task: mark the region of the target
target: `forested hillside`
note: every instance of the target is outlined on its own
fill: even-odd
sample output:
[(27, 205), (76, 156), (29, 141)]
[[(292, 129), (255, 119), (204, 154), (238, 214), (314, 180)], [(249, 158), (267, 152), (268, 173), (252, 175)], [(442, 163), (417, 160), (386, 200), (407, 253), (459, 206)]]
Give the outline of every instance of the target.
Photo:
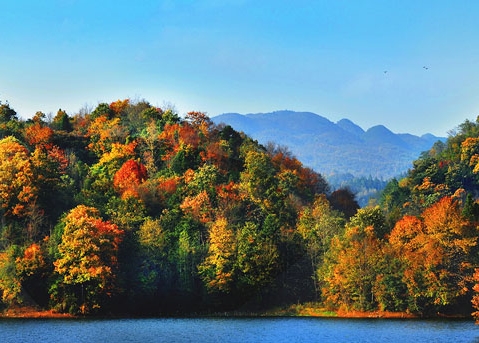
[(147, 101), (131, 102), (127, 99), (99, 104), (93, 112), (70, 115), (60, 110), (51, 120), (40, 111), (29, 121), (20, 120), (8, 103), (0, 104), (0, 195), (1, 202), (0, 273), (1, 306), (6, 309), (28, 303), (62, 312), (93, 314), (155, 315), (205, 313), (230, 310), (253, 311), (310, 301), (331, 310), (402, 311), (423, 315), (470, 313), (479, 306), (479, 292), (478, 252), (477, 248), (479, 209), (476, 199), (479, 195), (479, 122), (464, 122), (446, 143), (437, 143), (414, 163), (413, 169), (403, 178), (389, 182), (378, 206), (360, 208), (348, 190), (331, 191), (323, 177), (301, 163), (285, 149), (273, 144), (263, 146), (227, 125), (216, 125), (202, 112), (190, 112), (182, 119), (172, 110), (153, 107)]
[(296, 289), (297, 278), (310, 279), (310, 265), (305, 261), (301, 241), (295, 232), (299, 211), (313, 201), (316, 195), (328, 193), (328, 185), (320, 175), (305, 167), (295, 158), (279, 148), (271, 146), (267, 149), (228, 126), (214, 125), (204, 113), (190, 112), (184, 120), (171, 110), (152, 107), (145, 101), (134, 103), (119, 100), (110, 104), (102, 103), (91, 113), (70, 116), (61, 109), (50, 122), (40, 111), (29, 121), (20, 121), (7, 103), (0, 106), (0, 189), (2, 226), (0, 240), (0, 287), (3, 306), (12, 306), (29, 298), (41, 306), (74, 313), (111, 312), (145, 314), (178, 313), (236, 308), (265, 293), (275, 285), (293, 288), (284, 292), (287, 297), (303, 296), (303, 289)]

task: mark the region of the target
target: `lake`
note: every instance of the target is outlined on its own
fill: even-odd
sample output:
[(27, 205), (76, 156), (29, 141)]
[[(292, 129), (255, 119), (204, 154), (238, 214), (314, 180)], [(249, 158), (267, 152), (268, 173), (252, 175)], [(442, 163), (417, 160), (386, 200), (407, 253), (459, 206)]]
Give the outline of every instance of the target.
[(479, 327), (471, 321), (405, 320), (311, 318), (211, 318), (189, 319), (80, 319), (0, 319), (0, 343), (41, 342), (55, 343), (60, 342), (90, 343), (99, 342), (104, 343), (139, 342), (143, 343), (152, 342), (219, 342), (223, 343), (244, 342), (269, 342), (273, 343), (314, 342), (399, 342), (403, 343), (438, 342), (458, 343), (465, 342), (479, 342)]

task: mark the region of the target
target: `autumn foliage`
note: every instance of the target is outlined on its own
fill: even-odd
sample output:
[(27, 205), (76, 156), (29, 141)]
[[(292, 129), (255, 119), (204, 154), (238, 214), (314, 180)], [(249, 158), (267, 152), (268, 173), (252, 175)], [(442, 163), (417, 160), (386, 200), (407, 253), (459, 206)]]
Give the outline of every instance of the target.
[(10, 136), (0, 140), (0, 205), (6, 216), (24, 216), (29, 206), (34, 203), (38, 192), (35, 186), (34, 181), (35, 176), (33, 172), (33, 167), (30, 158), (28, 149), (15, 138)]
[(100, 307), (97, 297), (103, 294), (110, 295), (113, 290), (117, 264), (119, 245), (122, 239), (123, 231), (118, 229), (117, 225), (103, 221), (100, 217), (100, 213), (94, 208), (79, 205), (70, 211), (63, 221), (64, 227), (60, 245), (58, 246), (59, 258), (53, 262), (56, 271), (61, 277), (62, 282), (66, 287), (80, 285), (83, 294), (77, 294), (73, 304), (69, 304), (70, 310), (86, 313)]
[(171, 108), (157, 108), (144, 101), (125, 99), (97, 105), (93, 112), (85, 109), (71, 116), (61, 109), (52, 120), (38, 111), (31, 120), (21, 121), (11, 108), (1, 121), (0, 160), (0, 308), (17, 306), (27, 299), (45, 308), (78, 314), (120, 314), (153, 315), (208, 313), (233, 310), (256, 311), (305, 302), (316, 302), (319, 307), (339, 311), (376, 311), (405, 312), (419, 316), (452, 315), (473, 315), (479, 319), (479, 264), (478, 251), (479, 195), (479, 122), (465, 122), (444, 142), (437, 143), (415, 161), (407, 174), (389, 183), (379, 199), (360, 209), (353, 193), (346, 188), (332, 190), (321, 174), (305, 166), (284, 147), (271, 143), (263, 146), (230, 126), (214, 124), (204, 112), (192, 111), (182, 117)]
[(138, 188), (140, 184), (144, 182), (147, 178), (147, 171), (144, 165), (133, 160), (129, 160), (122, 165), (122, 167), (114, 174), (113, 184), (116, 190), (120, 193), (123, 198), (131, 196), (138, 197)]

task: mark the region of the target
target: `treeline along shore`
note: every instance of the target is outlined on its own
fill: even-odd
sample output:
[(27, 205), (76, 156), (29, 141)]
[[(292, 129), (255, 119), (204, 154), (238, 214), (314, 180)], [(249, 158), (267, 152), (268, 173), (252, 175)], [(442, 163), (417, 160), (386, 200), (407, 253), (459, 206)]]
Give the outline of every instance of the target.
[(353, 193), (347, 189), (332, 190), (322, 175), (305, 166), (284, 147), (274, 144), (262, 145), (228, 125), (214, 123), (203, 112), (190, 112), (181, 118), (172, 108), (157, 108), (147, 102), (126, 100), (100, 104), (93, 110), (70, 114), (60, 110), (55, 116), (37, 112), (30, 120), (21, 120), (9, 103), (0, 103), (0, 307), (6, 317), (40, 313), (44, 316), (82, 315), (141, 316), (234, 313), (268, 313), (306, 315), (356, 315), (385, 317), (475, 316), (479, 305), (479, 255), (478, 251), (479, 189), (479, 122), (465, 121), (443, 142), (439, 141), (419, 156), (405, 177), (390, 180), (379, 199), (359, 209)]

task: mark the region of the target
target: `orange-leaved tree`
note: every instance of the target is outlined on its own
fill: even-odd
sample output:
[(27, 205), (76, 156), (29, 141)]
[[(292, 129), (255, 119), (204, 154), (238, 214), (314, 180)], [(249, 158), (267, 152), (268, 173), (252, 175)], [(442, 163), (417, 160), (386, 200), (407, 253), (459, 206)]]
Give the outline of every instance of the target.
[(143, 164), (131, 159), (122, 165), (122, 166), (115, 174), (113, 180), (113, 184), (116, 190), (121, 194), (122, 198), (134, 197), (138, 197), (138, 188), (140, 184), (144, 182), (147, 178), (147, 172), (146, 168)]
[(118, 100), (111, 103), (110, 104), (109, 106), (112, 111), (117, 115), (120, 115), (130, 104), (130, 99), (126, 99), (122, 100)]
[(462, 216), (460, 203), (451, 197), (444, 197), (423, 211), (420, 217), (405, 216), (396, 224), (389, 237), (389, 242), (396, 255), (404, 262), (404, 281), (407, 285), (410, 301), (410, 309), (414, 311), (438, 311), (445, 306), (458, 306), (458, 301), (469, 292), (468, 290), (471, 286), (471, 279), (474, 269), (471, 256), (473, 249), (477, 244), (478, 232), (476, 228)]
[(53, 145), (52, 140), (54, 132), (51, 128), (37, 121), (31, 125), (26, 128), (24, 134), (26, 142), (31, 146), (39, 146), (49, 148)]

